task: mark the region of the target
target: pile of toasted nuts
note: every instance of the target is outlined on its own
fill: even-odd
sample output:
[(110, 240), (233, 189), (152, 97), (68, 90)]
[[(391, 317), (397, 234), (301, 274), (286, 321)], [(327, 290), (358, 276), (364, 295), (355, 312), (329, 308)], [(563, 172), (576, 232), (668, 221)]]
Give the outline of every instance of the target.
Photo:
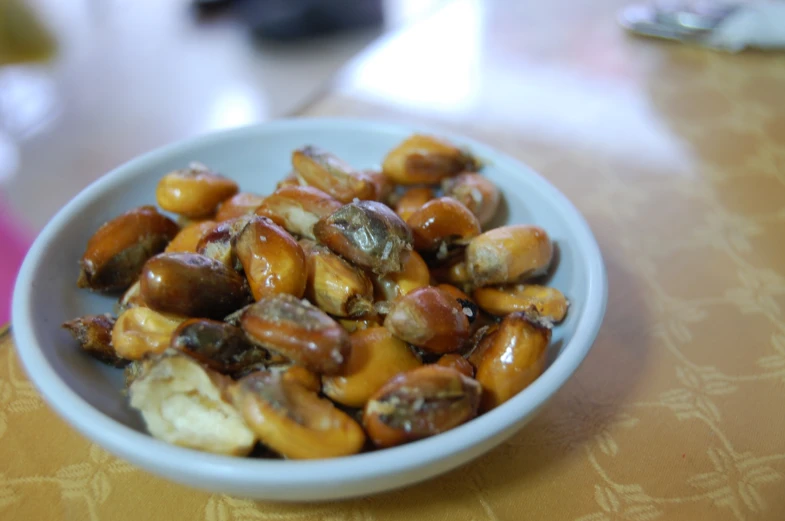
[(469, 152), (434, 137), (414, 134), (388, 153), (380, 171), (357, 170), (330, 153), (309, 145), (292, 152), (292, 171), (269, 196), (240, 192), (235, 182), (199, 164), (164, 175), (156, 189), (157, 205), (178, 219), (174, 220), (150, 205), (133, 209), (102, 225), (90, 239), (80, 263), (78, 287), (120, 296), (113, 314), (85, 316), (64, 324), (88, 355), (125, 370), (130, 405), (141, 412), (151, 435), (171, 443), (220, 454), (294, 458), (329, 458), (394, 446), (442, 433), (500, 405), (527, 387), (542, 373), (553, 324), (563, 320), (569, 303), (557, 289), (529, 282), (549, 270), (554, 248), (546, 231), (533, 225), (520, 224), (490, 228), (501, 199), (497, 187), (479, 172), (481, 165)]

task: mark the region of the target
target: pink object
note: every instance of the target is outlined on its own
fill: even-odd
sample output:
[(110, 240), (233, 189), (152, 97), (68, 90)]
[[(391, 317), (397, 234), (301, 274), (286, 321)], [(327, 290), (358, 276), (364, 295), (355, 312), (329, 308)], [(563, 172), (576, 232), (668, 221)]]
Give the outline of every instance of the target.
[(23, 228), (17, 224), (9, 213), (6, 204), (0, 199), (0, 243), (2, 247), (2, 254), (0, 254), (0, 327), (10, 321), (10, 309), (12, 292), (16, 276), (28, 249), (32, 241), (26, 235)]

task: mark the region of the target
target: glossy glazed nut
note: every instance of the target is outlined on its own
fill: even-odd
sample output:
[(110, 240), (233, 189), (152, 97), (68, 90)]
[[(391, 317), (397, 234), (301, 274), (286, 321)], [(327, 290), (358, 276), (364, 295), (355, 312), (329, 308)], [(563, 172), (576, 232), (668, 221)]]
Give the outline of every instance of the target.
[(73, 337), (79, 344), (83, 351), (102, 362), (115, 367), (124, 367), (129, 361), (118, 356), (112, 345), (112, 332), (115, 322), (115, 318), (108, 314), (103, 315), (87, 315), (64, 323), (62, 327), (69, 331)]
[(365, 272), (352, 265), (326, 247), (309, 240), (301, 240), (300, 243), (306, 255), (307, 269), (307, 283), (305, 296), (322, 310), (336, 317), (358, 317), (370, 313), (373, 309), (373, 285)]
[(382, 318), (376, 314), (372, 314), (361, 318), (348, 319), (344, 318), (339, 318), (337, 321), (348, 333), (352, 333), (378, 326), (382, 326), (383, 322)]
[(435, 365), (451, 368), (470, 378), (474, 377), (475, 369), (469, 361), (461, 355), (454, 353), (448, 353), (441, 356)]
[(480, 174), (466, 172), (453, 178), (445, 179), (442, 183), (442, 189), (444, 196), (452, 197), (467, 207), (477, 218), (481, 226), (485, 227), (492, 221), (498, 209), (500, 201), (500, 194), (498, 189), (492, 181)]
[(515, 285), (485, 287), (474, 290), (474, 296), (478, 305), (487, 312), (499, 316), (503, 316), (513, 312), (520, 311), (527, 312), (534, 318), (539, 317), (554, 323), (560, 322), (565, 318), (569, 303), (563, 294), (555, 288), (540, 285), (528, 284), (517, 284)]
[(385, 275), (372, 275), (373, 282), (377, 300), (387, 300), (391, 301), (400, 296), (405, 295), (416, 289), (428, 286), (430, 281), (430, 272), (427, 265), (420, 255), (415, 251), (409, 251), (404, 254), (403, 261), (403, 269), (399, 272), (389, 273)]
[(140, 373), (134, 377), (129, 387), (130, 405), (142, 413), (149, 432), (155, 437), (169, 443), (202, 451), (235, 456), (246, 456), (256, 443), (256, 436), (239, 413), (229, 401), (228, 388), (232, 385), (226, 378), (202, 366), (192, 359), (181, 354), (163, 356), (143, 364)]
[(167, 246), (164, 251), (170, 253), (175, 252), (194, 253), (198, 252), (197, 248), (201, 239), (215, 228), (219, 223), (208, 219), (204, 221), (194, 222), (182, 228)]
[(252, 214), (261, 205), (265, 198), (264, 196), (245, 192), (240, 192), (225, 200), (220, 205), (215, 216), (216, 221), (221, 222)]
[(294, 151), (292, 155), (292, 164), (300, 184), (314, 187), (328, 194), (343, 203), (347, 203), (356, 198), (363, 200), (373, 198), (376, 189), (369, 179), (359, 176), (357, 171), (345, 162), (333, 154), (314, 146), (305, 146)]
[(414, 211), (406, 221), (413, 233), (415, 249), (419, 251), (435, 252), (438, 260), (445, 260), (453, 247), (466, 245), (469, 240), (479, 235), (481, 231), (479, 221), (464, 205), (449, 197), (442, 197), (429, 201), (419, 209)]
[(395, 336), (411, 344), (433, 353), (439, 354), (460, 351), (469, 339), (470, 331), (470, 323), (460, 303), (449, 294), (434, 287), (426, 287), (417, 289), (394, 301), (384, 322), (384, 326)]
[(382, 203), (371, 201), (357, 201), (343, 206), (333, 213), (320, 219), (314, 227), (314, 234), (320, 242), (338, 254), (362, 268), (366, 268), (378, 274), (384, 274), (401, 271), (403, 267), (404, 254), (412, 249), (413, 240), (409, 228), (393, 211)]
[(482, 337), (475, 354), (469, 357), (469, 361), (475, 360), (476, 378), (484, 388), (481, 406), (481, 411), (488, 411), (505, 402), (527, 387), (543, 372), (546, 352), (551, 338), (551, 330), (532, 321), (523, 312), (516, 312), (505, 317), (497, 327), (491, 327)]
[(241, 263), (251, 288), (255, 300), (259, 300), (267, 296), (283, 293), (302, 297), (305, 291), (307, 279), (307, 268), (304, 252), (292, 236), (282, 228), (266, 218), (255, 215), (235, 239), (235, 252)]
[(187, 317), (161, 313), (145, 307), (135, 307), (127, 310), (120, 314), (115, 323), (111, 332), (112, 346), (119, 357), (130, 360), (139, 360), (150, 354), (161, 354), (169, 347), (172, 335), (177, 328)]
[(413, 213), (421, 208), (425, 204), (435, 198), (435, 193), (431, 188), (425, 187), (416, 187), (408, 189), (400, 198), (395, 205), (395, 210), (398, 216), (406, 222)]
[(510, 225), (487, 231), (471, 240), (465, 252), (468, 271), (473, 283), (477, 286), (500, 284), (513, 284), (546, 272), (550, 264), (553, 253), (551, 241), (546, 231), (535, 225)]
[(382, 202), (386, 202), (394, 190), (394, 185), (391, 180), (384, 175), (381, 171), (371, 170), (364, 170), (360, 172), (360, 176), (369, 180), (374, 189), (373, 200)]
[(467, 152), (443, 140), (427, 135), (415, 134), (408, 138), (387, 154), (383, 162), (383, 173), (395, 183), (404, 185), (427, 184), (437, 184), (444, 178), (453, 176), (464, 171), (475, 171), (479, 166), (478, 162)]
[(446, 432), (474, 418), (477, 413), (482, 389), (477, 381), (465, 376), (455, 369), (433, 365), (429, 365), (399, 374), (391, 379), (376, 392), (367, 403), (364, 410), (364, 425), (367, 433), (376, 446), (384, 448), (394, 446)]
[(159, 206), (163, 209), (193, 219), (204, 218), (213, 215), (220, 203), (237, 193), (238, 187), (235, 182), (212, 171), (203, 165), (193, 164), (189, 168), (171, 172), (165, 175), (159, 182), (156, 189), (156, 199)]
[(215, 260), (203, 255), (188, 253), (162, 253), (152, 258), (145, 264), (141, 277), (141, 295), (146, 305), (157, 311), (191, 317), (220, 319), (248, 303), (249, 299), (247, 284), (243, 276)]
[(365, 435), (360, 425), (344, 412), (338, 409), (328, 400), (322, 398), (296, 381), (286, 379), (277, 372), (259, 371), (241, 379), (231, 392), (233, 403), (259, 438), (261, 442), (286, 458), (295, 459), (318, 459), (351, 455), (361, 451), (365, 441)]
[(323, 393), (334, 401), (350, 407), (363, 407), (370, 397), (391, 378), (399, 373), (418, 367), (422, 365), (405, 342), (395, 337), (385, 327), (376, 327), (354, 332), (350, 337), (351, 348), (347, 364), (340, 375), (322, 377)]
[(102, 225), (89, 241), (80, 262), (81, 268), (77, 283), (78, 287), (102, 291), (124, 290), (130, 286), (138, 277), (145, 262), (154, 255), (163, 251), (168, 243), (177, 235), (179, 228), (175, 222), (160, 213), (153, 206), (143, 206), (127, 212)]
[(314, 239), (313, 226), (319, 219), (328, 215), (340, 208), (341, 203), (331, 196), (316, 188), (309, 186), (285, 186), (278, 189), (266, 198), (262, 204), (256, 209), (256, 214), (270, 218), (274, 222), (293, 234), (308, 238)]
[(242, 271), (242, 265), (237, 257), (234, 243), (237, 236), (245, 227), (251, 219), (251, 215), (245, 215), (221, 222), (217, 224), (207, 233), (201, 238), (196, 247), (196, 252), (218, 261), (228, 267), (237, 271)]
[(240, 328), (224, 322), (206, 319), (190, 319), (180, 324), (171, 336), (170, 347), (188, 355), (214, 370), (224, 374), (236, 373), (250, 366), (269, 362), (271, 357), (268, 351), (252, 342)]
[(279, 353), (311, 371), (320, 374), (337, 374), (342, 370), (348, 357), (350, 346), (348, 333), (334, 320), (325, 313), (308, 302), (286, 294), (280, 294), (263, 298), (248, 308), (241, 318), (241, 327), (255, 343)]

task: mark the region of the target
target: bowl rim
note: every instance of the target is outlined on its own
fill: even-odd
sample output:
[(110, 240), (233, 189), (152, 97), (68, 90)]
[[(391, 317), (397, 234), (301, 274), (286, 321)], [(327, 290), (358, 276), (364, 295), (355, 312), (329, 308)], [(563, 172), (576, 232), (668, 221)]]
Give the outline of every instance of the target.
[[(108, 450), (145, 468), (166, 469), (169, 474), (204, 475), (223, 483), (240, 485), (315, 486), (329, 476), (330, 484), (351, 483), (377, 476), (423, 467), (472, 448), (510, 429), (544, 405), (580, 366), (596, 338), (603, 320), (607, 303), (607, 277), (600, 249), (588, 224), (571, 202), (545, 178), (518, 160), (466, 136), (418, 124), (409, 125), (354, 118), (293, 118), (275, 120), (187, 138), (159, 147), (125, 162), (94, 181), (60, 209), (41, 231), (26, 255), (15, 283), (12, 304), (12, 331), (20, 360), (31, 381), (55, 412), (84, 435)], [(507, 170), (521, 172), (564, 212), (563, 216), (574, 231), (578, 257), (588, 263), (587, 298), (572, 338), (562, 346), (562, 351), (541, 376), (515, 397), (477, 419), (434, 437), (387, 449), (344, 457), (316, 460), (266, 460), (217, 455), (172, 445), (135, 430), (108, 416), (85, 401), (60, 378), (43, 353), (35, 328), (30, 289), (36, 273), (43, 262), (46, 246), (81, 209), (93, 203), (97, 196), (123, 181), (141, 174), (170, 155), (251, 134), (259, 136), (299, 128), (316, 129), (353, 128), (357, 131), (399, 135), (416, 132), (437, 135), (469, 148), (476, 154)]]

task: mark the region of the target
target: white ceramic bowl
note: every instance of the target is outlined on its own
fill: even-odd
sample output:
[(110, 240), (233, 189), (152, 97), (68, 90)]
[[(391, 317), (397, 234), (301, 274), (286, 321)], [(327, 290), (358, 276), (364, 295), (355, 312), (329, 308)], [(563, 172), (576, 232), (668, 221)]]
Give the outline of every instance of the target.
[(173, 144), (139, 157), (100, 178), (71, 201), (48, 224), (32, 246), (19, 273), (13, 297), (12, 328), (19, 355), (28, 374), (49, 404), (76, 429), (109, 451), (149, 471), (181, 483), (211, 491), (261, 499), (284, 500), (325, 500), (365, 495), (421, 481), (459, 466), (495, 447), (519, 430), (573, 374), (588, 352), (600, 328), (607, 300), (607, 282), (600, 251), (586, 222), (569, 201), (549, 183), (522, 164), (475, 141), (435, 132), (470, 148), (488, 164), (483, 172), (502, 189), (506, 202), (498, 223), (534, 223), (544, 227), (558, 246), (558, 265), (550, 283), (564, 292), (572, 301), (567, 320), (555, 329), (547, 369), (529, 388), (493, 411), (444, 434), (399, 447), (349, 457), (314, 461), (270, 461), (225, 457), (173, 446), (148, 436), (139, 415), (130, 409), (122, 393), (122, 372), (102, 365), (81, 354), (60, 323), (82, 315), (111, 311), (113, 299), (76, 289), (77, 262), (90, 235), (105, 221), (138, 205), (155, 203), (155, 185), (163, 174), (197, 160), (235, 179), (246, 192), (270, 193), (278, 180), (290, 171), (290, 151), (304, 144), (314, 144), (330, 150), (357, 167), (376, 167), (391, 148), (417, 129), (365, 121), (297, 119), (232, 130)]

